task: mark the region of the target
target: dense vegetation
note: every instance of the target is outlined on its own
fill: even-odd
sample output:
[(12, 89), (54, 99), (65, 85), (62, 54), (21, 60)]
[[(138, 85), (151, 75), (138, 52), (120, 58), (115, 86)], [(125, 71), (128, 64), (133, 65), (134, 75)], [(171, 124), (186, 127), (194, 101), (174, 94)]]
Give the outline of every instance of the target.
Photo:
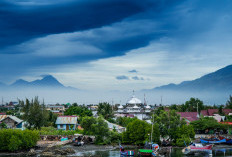
[[(192, 142), (190, 140), (194, 138), (195, 134), (193, 127), (190, 125), (186, 125), (186, 123), (184, 120), (180, 120), (180, 116), (173, 110), (166, 112), (164, 110), (160, 110), (158, 114), (154, 115), (154, 123), (153, 127), (152, 140), (153, 142), (160, 143), (160, 137), (164, 138), (169, 139), (173, 145), (184, 146), (184, 141), (188, 143)], [(124, 132), (122, 136), (123, 140), (124, 143), (137, 144), (144, 144), (146, 140), (147, 141), (150, 141), (151, 137), (152, 125), (147, 123), (147, 122), (137, 119), (129, 123), (127, 126), (126, 132)]]
[(196, 132), (203, 131), (206, 133), (210, 130), (216, 130), (214, 129), (221, 130), (225, 130), (229, 128), (230, 126), (231, 128), (231, 126), (224, 124), (218, 123), (214, 118), (210, 117), (201, 117), (200, 119), (195, 121), (191, 122), (191, 124), (194, 128), (194, 129)]
[(49, 118), (49, 111), (47, 111), (44, 104), (40, 104), (40, 103), (37, 96), (35, 99), (30, 100), (32, 101), (30, 102), (27, 98), (25, 102), (21, 100), (20, 99), (19, 103), (22, 108), (21, 112), (23, 112), (22, 119), (26, 121), (26, 127), (29, 129), (40, 129), (41, 127), (46, 125)]
[(113, 109), (111, 105), (109, 103), (103, 102), (104, 103), (100, 103), (98, 104), (98, 108), (97, 112), (98, 110), (98, 115), (102, 115), (104, 119), (108, 120), (113, 118), (114, 117), (113, 113)]
[(67, 109), (64, 114), (67, 115), (76, 115), (80, 117), (88, 116), (92, 116), (92, 114), (91, 109), (90, 111), (87, 107), (80, 105), (79, 107), (76, 103), (74, 104)]
[(56, 128), (52, 127), (41, 127), (41, 130), (39, 130), (39, 134), (42, 135), (61, 135), (65, 136), (69, 135), (73, 135), (80, 132), (78, 131), (80, 130), (66, 130), (68, 131), (64, 130), (57, 130)]
[(118, 117), (116, 120), (116, 124), (121, 125), (119, 126), (127, 127), (128, 124), (133, 121), (137, 119), (137, 117), (133, 118), (127, 117)]
[(118, 143), (121, 139), (121, 135), (115, 131), (110, 131), (108, 127), (108, 124), (104, 121), (103, 117), (99, 116), (98, 118), (90, 117), (83, 117), (82, 122), (81, 120), (81, 125), (84, 129), (84, 131), (83, 133), (87, 135), (94, 135), (96, 138), (95, 143), (98, 144), (103, 144)]
[(40, 137), (38, 131), (24, 130), (25, 131), (14, 129), (1, 129), (0, 132), (0, 151), (10, 151), (23, 150), (28, 149), (35, 146)]

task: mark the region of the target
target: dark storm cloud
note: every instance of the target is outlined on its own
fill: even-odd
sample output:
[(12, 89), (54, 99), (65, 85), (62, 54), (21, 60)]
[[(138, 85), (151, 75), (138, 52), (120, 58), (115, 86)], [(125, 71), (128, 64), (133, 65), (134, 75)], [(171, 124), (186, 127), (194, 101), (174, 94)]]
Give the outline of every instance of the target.
[(116, 76), (116, 79), (119, 80), (129, 80), (129, 77), (124, 75), (120, 75), (122, 76)]
[(128, 71), (128, 72), (132, 73), (136, 73), (139, 72), (135, 69)]
[(142, 77), (135, 76), (131, 78), (134, 80), (144, 80), (144, 78)]
[(0, 46), (3, 47), (11, 45), (20, 43), (29, 39), (50, 34), (53, 34), (66, 32), (70, 32), (89, 29), (104, 26), (123, 19), (124, 18), (142, 11), (147, 7), (142, 5), (136, 1), (128, 0), (130, 1), (118, 0), (105, 0), (99, 1), (95, 0), (91, 1), (85, 1), (81, 0), (79, 1), (73, 1), (65, 3), (60, 4), (46, 5), (20, 5), (4, 2), (0, 2), (0, 32), (1, 36), (0, 41)]
[[(39, 1), (33, 0), (23, 0), (25, 1), (14, 0), (0, 1), (0, 81), (6, 81), (25, 74), (29, 75), (33, 72), (38, 71), (42, 73), (48, 73), (58, 67), (63, 65), (75, 63), (84, 63), (104, 58), (122, 55), (131, 50), (147, 46), (149, 43), (158, 41), (166, 44), (164, 50), (175, 52), (180, 54), (184, 52), (188, 53), (189, 49), (183, 51), (182, 49), (198, 42), (203, 43), (215, 43), (232, 41), (225, 36), (231, 33), (231, 5), (232, 1), (221, 1), (213, 0), (209, 2), (198, 0), (194, 1), (174, 0), (146, 0), (142, 1), (138, 0), (73, 0), (61, 0), (53, 2), (43, 0)], [(211, 39), (215, 41), (207, 41)]]

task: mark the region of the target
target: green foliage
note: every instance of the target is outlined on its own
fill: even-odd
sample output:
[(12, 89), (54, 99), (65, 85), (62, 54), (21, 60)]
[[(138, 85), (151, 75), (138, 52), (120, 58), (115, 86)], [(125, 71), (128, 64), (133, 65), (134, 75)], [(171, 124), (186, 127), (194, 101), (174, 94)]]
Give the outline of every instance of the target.
[(185, 135), (181, 135), (181, 137), (177, 139), (176, 144), (176, 145), (180, 147), (187, 146), (191, 143), (191, 139), (187, 136)]
[(154, 115), (154, 123), (157, 123), (159, 126), (160, 134), (163, 138), (167, 136), (170, 136), (171, 139), (173, 139), (175, 135), (175, 130), (183, 125), (187, 124), (186, 123), (185, 121), (180, 119), (180, 115), (178, 114), (173, 110), (169, 111), (171, 112), (166, 112), (163, 110), (161, 110), (159, 115)]
[(27, 128), (30, 129), (34, 129), (32, 128), (39, 129), (43, 126), (46, 125), (47, 121), (49, 117), (49, 111), (47, 111), (44, 104), (40, 104), (38, 97), (34, 97), (36, 98), (30, 102), (27, 98), (24, 104), (24, 101), (19, 101), (19, 103), (22, 108), (23, 116), (22, 115), (23, 120), (27, 121)]
[(232, 115), (226, 115), (226, 120), (224, 121), (231, 122), (232, 122)]
[(123, 143), (138, 144), (143, 144), (146, 142), (144, 141), (149, 141), (149, 137), (151, 132), (151, 125), (142, 120), (136, 119), (128, 124), (127, 127), (126, 131), (124, 132), (123, 133), (122, 137)]
[(96, 123), (94, 124), (92, 124), (91, 128), (93, 129), (93, 133), (96, 138), (95, 142), (98, 143), (103, 143), (106, 138), (109, 137), (109, 130), (108, 125), (104, 120), (102, 117), (98, 117)]
[(153, 126), (153, 132), (152, 137), (152, 141), (156, 143), (160, 143), (160, 133), (159, 126), (156, 122)]
[(55, 114), (50, 111), (49, 112), (49, 116), (47, 122), (46, 124), (45, 122), (45, 126), (51, 126), (56, 127), (56, 124), (55, 123), (58, 116), (56, 115), (58, 114)]
[(197, 106), (198, 104), (198, 108), (199, 114), (201, 110), (213, 108), (217, 108), (216, 106), (212, 107), (213, 106), (207, 106), (203, 104), (203, 101), (202, 101), (197, 98), (190, 98), (190, 100), (185, 102), (185, 104), (179, 105), (174, 104), (169, 107), (170, 110), (175, 110), (179, 112), (196, 112), (197, 110)]
[(8, 128), (7, 127), (7, 125), (3, 122), (1, 123), (0, 124), (0, 129)]
[(40, 135), (62, 135), (64, 136), (73, 135), (77, 133), (79, 132), (76, 130), (66, 130), (68, 131), (64, 130), (57, 130), (56, 128), (52, 127), (42, 127), (40, 131), (39, 130)]
[(213, 118), (211, 117), (202, 117), (204, 118), (200, 118), (199, 120), (191, 122), (191, 124), (194, 128), (194, 130), (199, 130), (214, 129), (224, 129), (228, 127), (227, 125), (219, 123)]
[(181, 121), (179, 113), (178, 115), (175, 110), (172, 110), (168, 112), (163, 111), (165, 110), (160, 110), (158, 115), (154, 115), (154, 122), (153, 135), (154, 133), (153, 141), (158, 142), (159, 142), (160, 138), (160, 134), (163, 138), (167, 137), (171, 140), (174, 145), (181, 145), (182, 141), (183, 143), (183, 139), (188, 138), (190, 141), (192, 137), (193, 139), (195, 135), (195, 133), (192, 125), (186, 125), (186, 123), (184, 119), (182, 119)]
[(232, 109), (232, 96), (230, 94), (229, 99), (226, 103), (226, 107), (230, 109)]
[(112, 107), (109, 103), (103, 102), (104, 103), (99, 103), (98, 108), (97, 112), (98, 110), (98, 115), (102, 115), (104, 119), (109, 120), (107, 119), (113, 118), (113, 111)]
[(96, 138), (95, 143), (98, 144), (105, 144), (118, 143), (119, 140), (121, 140), (121, 134), (120, 134), (115, 131), (110, 131), (108, 127), (108, 125), (102, 117), (101, 116), (97, 118), (91, 117), (83, 117), (81, 123), (82, 128), (84, 129), (83, 133), (87, 135), (94, 135)]
[(127, 127), (128, 124), (133, 121), (137, 119), (137, 117), (133, 118), (127, 117), (119, 117), (116, 119), (116, 123), (121, 126), (126, 127)]
[(83, 106), (79, 106), (76, 104), (72, 106), (67, 109), (64, 114), (67, 115), (76, 115), (80, 117), (91, 116), (92, 116), (92, 114), (91, 109), (90, 111), (87, 107)]
[(24, 130), (25, 131), (14, 129), (3, 129), (1, 130), (0, 131), (0, 151), (13, 151), (25, 149), (28, 149), (35, 146), (37, 142), (40, 138), (38, 131)]
[(96, 124), (97, 123), (97, 119), (93, 117), (83, 117), (81, 123), (81, 125), (84, 130), (84, 134), (89, 135), (93, 135), (94, 133), (93, 124)]

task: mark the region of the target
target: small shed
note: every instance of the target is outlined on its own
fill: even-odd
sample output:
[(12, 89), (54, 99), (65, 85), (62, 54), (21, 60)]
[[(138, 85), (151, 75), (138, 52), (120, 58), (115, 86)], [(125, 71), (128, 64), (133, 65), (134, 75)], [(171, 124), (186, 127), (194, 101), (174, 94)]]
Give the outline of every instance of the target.
[(16, 129), (23, 129), (23, 120), (20, 119), (15, 116), (9, 115), (1, 115), (0, 117), (0, 121), (1, 123), (5, 123), (7, 127), (7, 128)]
[(75, 130), (78, 125), (77, 120), (77, 116), (60, 116), (56, 118), (58, 119), (56, 121), (57, 129), (59, 130)]

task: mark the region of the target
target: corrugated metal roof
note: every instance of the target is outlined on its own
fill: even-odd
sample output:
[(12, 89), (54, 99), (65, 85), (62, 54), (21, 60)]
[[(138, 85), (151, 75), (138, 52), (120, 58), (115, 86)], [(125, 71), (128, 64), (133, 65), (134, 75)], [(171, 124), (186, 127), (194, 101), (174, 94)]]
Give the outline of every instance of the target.
[(6, 118), (8, 115), (0, 115), (0, 121)]
[(77, 116), (59, 116), (56, 121), (56, 124), (77, 124)]
[(15, 122), (20, 123), (24, 120), (22, 120), (20, 119), (15, 116), (9, 115), (0, 115), (0, 121), (1, 121), (8, 117), (15, 121)]

